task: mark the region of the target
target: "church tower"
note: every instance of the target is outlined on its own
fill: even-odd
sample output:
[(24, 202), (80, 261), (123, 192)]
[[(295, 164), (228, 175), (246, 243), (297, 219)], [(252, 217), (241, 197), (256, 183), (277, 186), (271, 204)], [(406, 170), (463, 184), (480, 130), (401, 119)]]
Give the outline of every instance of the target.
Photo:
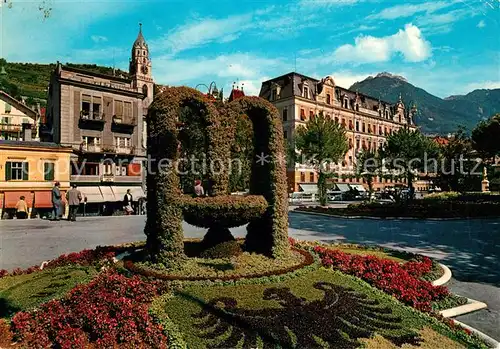
[(151, 69), (151, 61), (149, 57), (149, 51), (148, 46), (142, 34), (142, 24), (138, 24), (140, 26), (138, 35), (133, 45), (131, 53), (131, 58), (129, 66), (129, 72), (132, 79), (132, 87), (136, 89), (138, 92), (142, 92), (146, 97), (143, 101), (143, 107), (147, 114), (147, 108), (153, 99), (153, 88), (154, 86)]

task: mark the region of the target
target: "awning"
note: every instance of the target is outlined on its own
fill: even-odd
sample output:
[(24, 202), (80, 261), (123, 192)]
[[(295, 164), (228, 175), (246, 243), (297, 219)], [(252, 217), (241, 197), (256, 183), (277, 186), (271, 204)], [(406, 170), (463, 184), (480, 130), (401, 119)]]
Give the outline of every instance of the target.
[(317, 184), (299, 184), (299, 186), (303, 193), (313, 194), (317, 194), (318, 191)]
[(350, 190), (350, 188), (348, 184), (342, 183), (335, 183), (338, 189), (342, 192), (349, 192)]
[(133, 200), (136, 201), (141, 198), (145, 198), (147, 196), (142, 188), (143, 187), (133, 187), (129, 189), (131, 189), (131, 193), (133, 197)]
[(37, 208), (51, 208), (53, 207), (52, 200), (52, 191), (36, 191), (35, 194), (34, 207)]
[(28, 208), (31, 208), (33, 204), (33, 194), (29, 191), (16, 191), (12, 192), (5, 192), (4, 199), (4, 208), (15, 208), (18, 201), (19, 201), (20, 197), (20, 196), (24, 196), (27, 204)]
[(128, 189), (133, 189), (130, 187), (125, 187), (113, 186), (111, 187), (114, 194), (117, 199), (116, 201), (123, 201), (124, 199), (125, 194), (126, 194)]
[(350, 187), (353, 189), (357, 190), (359, 192), (364, 192), (366, 191), (363, 185), (359, 184), (350, 184)]
[(103, 200), (105, 202), (112, 202), (121, 201), (121, 198), (116, 198), (111, 187), (112, 186), (100, 186), (99, 188), (102, 194)]
[(92, 186), (88, 187), (78, 187), (78, 190), (81, 192), (83, 201), (84, 201), (86, 197), (86, 203), (98, 203), (103, 202), (105, 201), (98, 186)]

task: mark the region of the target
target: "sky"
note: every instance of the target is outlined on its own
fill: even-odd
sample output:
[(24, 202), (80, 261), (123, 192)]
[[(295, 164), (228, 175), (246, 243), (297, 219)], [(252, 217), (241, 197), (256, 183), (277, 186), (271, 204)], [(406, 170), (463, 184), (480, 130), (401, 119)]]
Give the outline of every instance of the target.
[(0, 0), (0, 55), (8, 61), (42, 63), (62, 62), (100, 64), (127, 70), (132, 45), (138, 33), (139, 23), (143, 23), (143, 33), (149, 46), (155, 83), (194, 86), (214, 82), (228, 93), (233, 83), (244, 86), (246, 94), (258, 94), (263, 81), (294, 71), (317, 78), (332, 76), (337, 85), (348, 88), (355, 82), (384, 71), (403, 76), (411, 83), (439, 97), (467, 93), (478, 88), (500, 88), (500, 0), (448, 0), (426, 1), (348, 0), (244, 1), (103, 0), (98, 1), (58, 0)]

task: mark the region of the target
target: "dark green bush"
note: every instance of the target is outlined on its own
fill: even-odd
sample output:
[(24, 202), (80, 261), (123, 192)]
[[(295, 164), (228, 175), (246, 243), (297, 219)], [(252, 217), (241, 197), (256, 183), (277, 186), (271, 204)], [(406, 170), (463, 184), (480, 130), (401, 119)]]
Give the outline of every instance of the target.
[(182, 203), (184, 220), (190, 224), (200, 227), (209, 228), (215, 226), (230, 228), (244, 225), (252, 220), (260, 217), (266, 211), (268, 204), (263, 196), (252, 195), (246, 196), (228, 195), (223, 196), (192, 198), (187, 196), (182, 197)]
[(200, 256), (201, 258), (216, 259), (229, 258), (235, 256), (241, 255), (243, 252), (241, 245), (238, 241), (227, 241), (210, 248), (202, 252)]

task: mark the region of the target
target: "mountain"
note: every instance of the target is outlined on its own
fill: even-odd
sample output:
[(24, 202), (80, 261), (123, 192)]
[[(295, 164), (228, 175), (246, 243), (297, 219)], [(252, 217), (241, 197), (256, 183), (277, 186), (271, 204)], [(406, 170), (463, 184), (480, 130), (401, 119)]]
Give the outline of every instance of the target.
[[(26, 97), (26, 102), (29, 106), (39, 101), (43, 106), (46, 102), (46, 95), (51, 73), (55, 70), (56, 64), (16, 63), (7, 61), (1, 57), (0, 62), (0, 71), (5, 73), (0, 76), (0, 88), (14, 97), (19, 99), (22, 97)], [(69, 66), (109, 75), (113, 75), (113, 68), (100, 66), (93, 64), (77, 64), (65, 63)], [(116, 69), (115, 72), (116, 75), (128, 75), (126, 72)]]
[(488, 90), (476, 90), (464, 95), (451, 96), (443, 99), (435, 96), (422, 89), (411, 84), (403, 77), (384, 72), (374, 77), (370, 76), (361, 82), (357, 82), (350, 87), (351, 90), (356, 90), (367, 95), (394, 103), (398, 101), (400, 94), (406, 104), (413, 103), (417, 105), (418, 110), (415, 122), (426, 133), (446, 134), (456, 131), (459, 126), (464, 126), (470, 131), (480, 121), (488, 118), (494, 114), (500, 112), (500, 89)]

